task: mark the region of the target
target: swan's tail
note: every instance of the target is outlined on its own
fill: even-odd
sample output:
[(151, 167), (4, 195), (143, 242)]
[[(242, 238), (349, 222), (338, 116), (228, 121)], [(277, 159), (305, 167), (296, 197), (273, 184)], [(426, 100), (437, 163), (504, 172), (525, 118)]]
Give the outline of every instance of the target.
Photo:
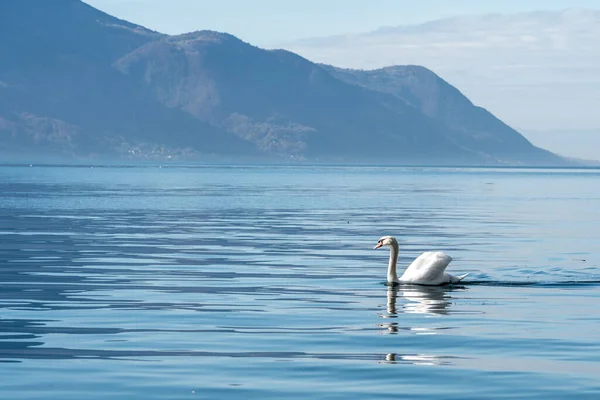
[(455, 283), (459, 282), (469, 275), (469, 273), (464, 274), (459, 276), (451, 276), (451, 283)]

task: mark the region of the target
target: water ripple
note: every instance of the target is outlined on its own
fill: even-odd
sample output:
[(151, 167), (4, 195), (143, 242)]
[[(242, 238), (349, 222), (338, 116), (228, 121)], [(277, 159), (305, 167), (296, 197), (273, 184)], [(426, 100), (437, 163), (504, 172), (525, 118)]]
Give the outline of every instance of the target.
[[(207, 398), (387, 398), (391, 392), (421, 398), (562, 398), (573, 392), (593, 399), (600, 395), (598, 366), (600, 317), (594, 308), (600, 298), (600, 262), (596, 230), (600, 219), (600, 174), (587, 172), (351, 167), (237, 167), (183, 166), (157, 169), (150, 167), (63, 167), (0, 167), (0, 360), (6, 384), (2, 398), (188, 398), (193, 390)], [(388, 254), (372, 251), (373, 242), (385, 233), (398, 236), (401, 250), (399, 265), (407, 265), (424, 250), (442, 249), (454, 256), (450, 272), (471, 274), (462, 284), (437, 287), (411, 285), (383, 286)], [(33, 392), (34, 378), (49, 388), (47, 392)]]

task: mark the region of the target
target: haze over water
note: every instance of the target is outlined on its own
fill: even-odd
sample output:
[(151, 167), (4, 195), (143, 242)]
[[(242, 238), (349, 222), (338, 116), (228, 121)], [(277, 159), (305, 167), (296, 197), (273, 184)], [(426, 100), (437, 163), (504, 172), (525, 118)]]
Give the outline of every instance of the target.
[[(581, 400), (600, 397), (600, 236), (600, 170), (362, 167), (180, 166), (0, 166), (0, 397), (4, 399), (192, 399), (237, 398), (250, 399), (480, 398), (559, 399), (572, 395)], [(443, 250), (455, 258), (447, 270), (454, 274), (470, 273), (464, 285), (431, 288), (407, 285), (394, 289), (384, 286), (388, 250), (371, 250), (379, 236), (395, 235), (400, 241), (400, 269), (425, 250)]]

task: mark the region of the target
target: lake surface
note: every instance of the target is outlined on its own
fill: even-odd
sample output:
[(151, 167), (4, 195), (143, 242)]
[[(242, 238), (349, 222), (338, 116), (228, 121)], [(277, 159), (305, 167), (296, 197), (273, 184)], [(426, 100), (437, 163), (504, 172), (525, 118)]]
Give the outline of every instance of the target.
[[(436, 399), (600, 399), (600, 170), (224, 166), (32, 166), (0, 166), (0, 398), (5, 399)], [(464, 284), (448, 287), (384, 286), (389, 251), (371, 249), (382, 235), (394, 235), (400, 240), (400, 269), (425, 250), (443, 250), (455, 258), (447, 270), (455, 274), (470, 273)]]

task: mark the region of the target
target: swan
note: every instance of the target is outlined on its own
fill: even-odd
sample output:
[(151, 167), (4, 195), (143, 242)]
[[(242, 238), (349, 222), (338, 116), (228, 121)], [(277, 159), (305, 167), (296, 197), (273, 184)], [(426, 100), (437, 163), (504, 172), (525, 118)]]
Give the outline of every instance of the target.
[(428, 285), (440, 285), (450, 283), (456, 283), (465, 278), (468, 274), (457, 276), (450, 275), (444, 271), (453, 259), (450, 256), (442, 252), (426, 252), (422, 254), (411, 263), (400, 278), (398, 278), (397, 271), (397, 263), (399, 248), (396, 238), (392, 236), (384, 236), (379, 239), (375, 249), (385, 246), (390, 246), (390, 255), (387, 274), (387, 282), (391, 285), (397, 285), (401, 283)]

